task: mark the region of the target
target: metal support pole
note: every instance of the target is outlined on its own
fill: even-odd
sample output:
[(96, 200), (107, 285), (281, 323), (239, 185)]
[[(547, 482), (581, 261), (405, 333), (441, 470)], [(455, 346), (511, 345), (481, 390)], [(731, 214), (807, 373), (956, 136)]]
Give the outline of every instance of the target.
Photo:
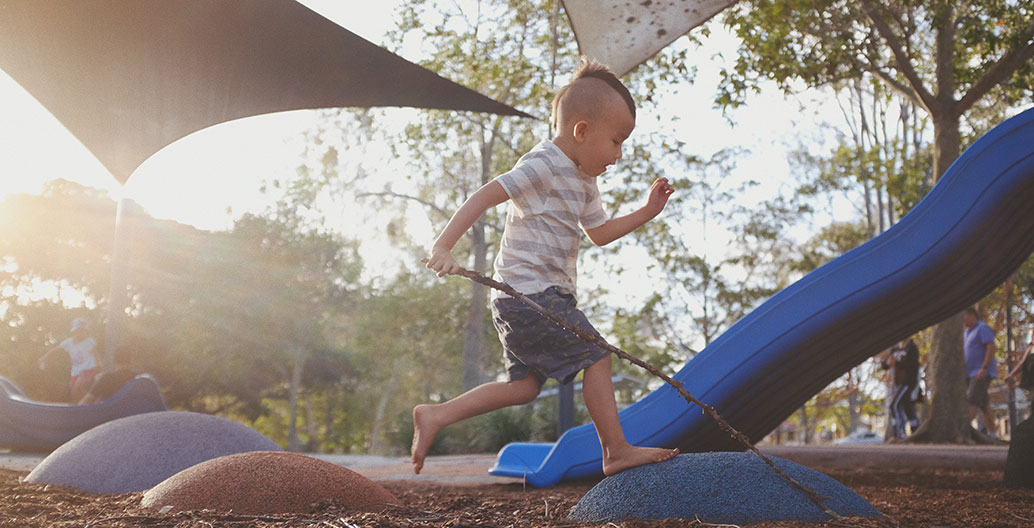
[[(1010, 297), (1011, 289), (1011, 285), (1005, 299), (1006, 304), (1005, 308), (1006, 322), (1006, 351), (1007, 349), (1006, 362), (1007, 372), (1011, 372), (1013, 365), (1014, 342), (1012, 332), (1012, 322)], [(1008, 432), (1010, 437), (1017, 420), (1017, 413), (1015, 397), (1015, 389), (1010, 383), (1006, 383), (1007, 391), (1008, 414), (1009, 418), (1008, 427)]]
[(123, 324), (128, 303), (127, 286), (128, 284), (126, 254), (129, 239), (132, 215), (136, 204), (128, 198), (121, 198), (118, 202), (115, 223), (114, 239), (111, 257), (111, 277), (109, 283), (109, 291), (107, 301), (107, 318), (105, 326), (105, 348), (103, 369), (108, 370), (112, 369), (114, 353), (122, 338)]
[(560, 384), (558, 388), (558, 404), (557, 433), (558, 439), (565, 432), (574, 426), (574, 382), (564, 384)]

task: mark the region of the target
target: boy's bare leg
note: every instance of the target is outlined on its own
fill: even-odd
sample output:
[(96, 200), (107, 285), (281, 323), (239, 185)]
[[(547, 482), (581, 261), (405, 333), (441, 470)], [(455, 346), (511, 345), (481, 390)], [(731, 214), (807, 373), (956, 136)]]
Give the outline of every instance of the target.
[(608, 476), (636, 466), (669, 460), (678, 454), (678, 449), (649, 448), (633, 446), (627, 442), (619, 421), (611, 377), (611, 357), (609, 355), (585, 369), (583, 384), (583, 395), (585, 403), (599, 435), (603, 454), (603, 473)]
[(441, 404), (418, 405), (413, 410), (414, 433), (411, 454), (414, 472), (419, 474), (423, 466), (425, 458), (438, 432), (447, 425), (475, 416), (506, 407), (530, 402), (539, 394), (540, 386), (537, 377), (531, 376), (513, 382), (492, 382), (481, 385), (453, 399)]

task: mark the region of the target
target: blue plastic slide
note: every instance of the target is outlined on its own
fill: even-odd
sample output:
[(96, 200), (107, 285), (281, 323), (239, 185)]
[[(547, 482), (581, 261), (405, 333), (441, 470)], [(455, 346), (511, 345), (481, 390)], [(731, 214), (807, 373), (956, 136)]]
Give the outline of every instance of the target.
[[(710, 344), (673, 376), (693, 395), (708, 405), (756, 443), (820, 390), (858, 364), (901, 339), (949, 317), (983, 297), (1015, 271), (1034, 250), (1034, 109), (1030, 109), (998, 125), (965, 151), (921, 202), (893, 228), (816, 270), (769, 299)], [(684, 452), (737, 451), (744, 449), (695, 406), (690, 405), (666, 385), (619, 413), (628, 440), (635, 445), (678, 447)], [(591, 423), (569, 430), (554, 444), (512, 443), (502, 449), (490, 474), (525, 478), (533, 486), (544, 487), (566, 480), (602, 476), (599, 440)]]
[(17, 450), (37, 452), (49, 452), (67, 441), (96, 426), (116, 419), (137, 414), (168, 410), (154, 377), (142, 373), (131, 380), (108, 399), (88, 405), (77, 405), (39, 402), (30, 399), (12, 382), (0, 376), (0, 447)]

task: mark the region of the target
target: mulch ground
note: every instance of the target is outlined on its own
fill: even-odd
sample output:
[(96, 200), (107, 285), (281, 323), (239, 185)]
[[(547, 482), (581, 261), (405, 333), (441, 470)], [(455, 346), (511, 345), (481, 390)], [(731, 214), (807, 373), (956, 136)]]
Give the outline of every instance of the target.
[[(59, 486), (19, 483), (25, 473), (0, 469), (0, 527), (245, 527), (306, 527), (329, 528), (376, 527), (517, 527), (522, 528), (595, 526), (566, 520), (566, 515), (593, 483), (565, 484), (545, 489), (524, 488), (521, 484), (496, 484), (476, 486), (452, 486), (404, 481), (382, 482), (402, 503), (377, 513), (352, 513), (332, 503), (317, 503), (308, 514), (249, 516), (223, 512), (201, 511), (163, 514), (140, 507), (142, 493), (99, 495)], [(898, 470), (866, 468), (862, 470), (826, 472), (858, 493), (887, 516), (883, 518), (850, 518), (805, 526), (837, 528), (937, 527), (994, 528), (1034, 527), (1034, 490), (1006, 489), (1002, 484), (1002, 471)], [(670, 520), (662, 521), (633, 521), (604, 525), (622, 528), (718, 526), (695, 520)], [(781, 522), (750, 525), (757, 528), (796, 528), (802, 524)]]

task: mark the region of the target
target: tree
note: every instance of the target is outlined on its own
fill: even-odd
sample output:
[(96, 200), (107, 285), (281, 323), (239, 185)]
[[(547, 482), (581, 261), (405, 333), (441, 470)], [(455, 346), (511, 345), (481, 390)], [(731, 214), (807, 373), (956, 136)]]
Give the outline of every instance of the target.
[(927, 123), (916, 110), (914, 104), (891, 91), (873, 79), (868, 82), (857, 79), (847, 83), (840, 83), (833, 89), (847, 129), (844, 133), (832, 123), (822, 126), (834, 131), (837, 141), (831, 153), (814, 153), (810, 145), (803, 145), (793, 154), (795, 165), (803, 180), (796, 198), (826, 200), (830, 193), (840, 192), (854, 204), (865, 221), (869, 238), (885, 231), (916, 204), (932, 186), (930, 146), (926, 133)]
[(276, 349), (269, 352), (277, 368), (285, 364), (289, 366), (289, 372), (283, 372), (287, 381), (290, 417), (289, 426), (289, 450), (300, 450), (301, 442), (297, 434), (297, 413), (307, 363), (315, 351), (329, 348), (328, 335), (330, 324), (338, 319), (354, 294), (359, 273), (360, 261), (354, 249), (337, 235), (305, 226), (291, 210), (272, 218), (247, 215), (236, 222), (233, 233), (240, 236), (248, 246), (248, 253), (258, 265), (251, 268), (256, 275), (249, 293), (253, 301), (236, 308), (235, 312), (244, 318), (242, 326), (251, 328)]
[[(741, 38), (740, 53), (733, 67), (725, 71), (717, 101), (730, 107), (743, 103), (748, 92), (758, 89), (764, 80), (771, 80), (788, 93), (800, 86), (818, 87), (851, 80), (874, 78), (910, 101), (931, 118), (933, 135), (933, 177), (937, 180), (961, 151), (965, 132), (978, 135), (989, 122), (997, 120), (1011, 107), (1030, 100), (1034, 91), (1034, 18), (1024, 3), (929, 0), (918, 2), (893, 1), (887, 2), (835, 0), (757, 0), (737, 5), (724, 20)], [(961, 349), (961, 316), (955, 316), (935, 326), (929, 370), (932, 381), (931, 417), (916, 435), (922, 439), (941, 442), (970, 442), (973, 437), (959, 380), (964, 378)], [(963, 117), (972, 118), (963, 128)]]

